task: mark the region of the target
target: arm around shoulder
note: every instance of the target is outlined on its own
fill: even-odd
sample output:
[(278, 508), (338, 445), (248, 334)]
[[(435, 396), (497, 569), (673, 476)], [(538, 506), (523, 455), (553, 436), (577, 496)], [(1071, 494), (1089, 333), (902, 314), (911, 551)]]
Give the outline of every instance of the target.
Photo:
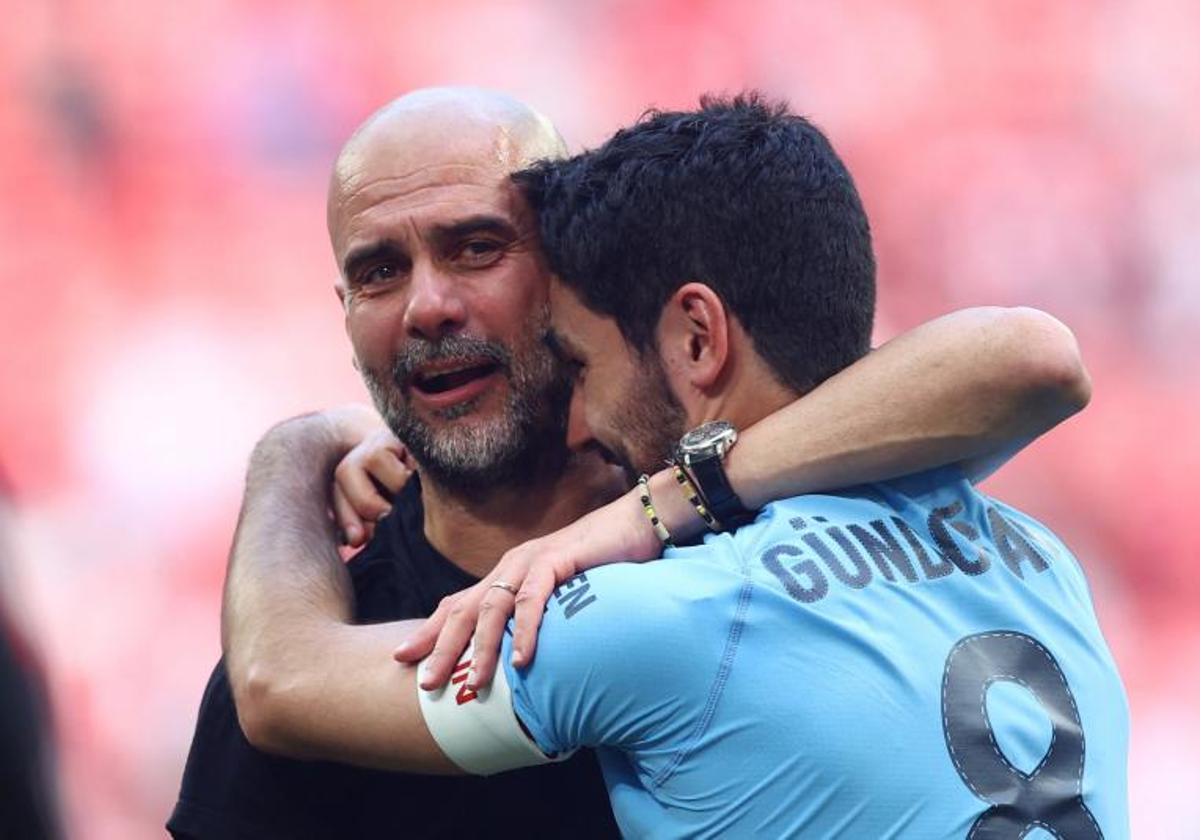
[(222, 617), (222, 637), (230, 683), (242, 727), (251, 743), (265, 750), (302, 758), (321, 758), (416, 772), (455, 772), (455, 767), (440, 753), (420, 714), (414, 669), (397, 665), (389, 654), (408, 627), (401, 624), (359, 626), (352, 624), (353, 594), (346, 569), (337, 553), (328, 508), (330, 473), (338, 459), (353, 443), (341, 416), (306, 416), (275, 427), (256, 448), (248, 473), (246, 491), (227, 574)]
[(423, 773), (450, 774), (463, 772), (446, 757), (430, 733), (420, 709), (414, 667), (397, 665), (389, 655), (396, 641), (412, 622), (340, 627), (315, 625), (308, 629), (312, 636), (294, 638), (289, 656), (265, 656), (251, 664), (244, 677), (233, 685), (239, 721), (249, 742), (260, 750), (293, 758), (331, 760), (383, 769)]
[(1072, 333), (1054, 317), (1033, 308), (976, 307), (941, 316), (893, 339), (787, 406), (744, 431), (726, 464), (730, 482), (748, 507), (755, 509), (772, 500), (870, 482), (957, 463), (972, 481), (981, 480), (1028, 443), (1083, 408), (1090, 397), (1090, 382)]

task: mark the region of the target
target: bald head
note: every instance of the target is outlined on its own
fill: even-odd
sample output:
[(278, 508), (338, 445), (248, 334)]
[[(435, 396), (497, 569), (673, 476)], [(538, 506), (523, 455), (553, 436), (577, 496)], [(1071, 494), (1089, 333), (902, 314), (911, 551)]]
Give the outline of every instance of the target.
[(547, 118), (524, 103), (504, 93), (472, 87), (441, 87), (416, 90), (388, 103), (369, 117), (346, 142), (334, 165), (329, 194), (330, 221), (337, 205), (372, 179), (440, 166), (467, 166), (487, 168), (505, 176), (540, 159), (562, 157), (567, 151), (562, 137)]

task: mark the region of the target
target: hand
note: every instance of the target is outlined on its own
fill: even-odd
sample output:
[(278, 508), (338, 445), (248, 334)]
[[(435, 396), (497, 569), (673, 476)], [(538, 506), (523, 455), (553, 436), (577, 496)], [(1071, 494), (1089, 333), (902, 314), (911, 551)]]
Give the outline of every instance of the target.
[(387, 428), (380, 428), (369, 435), (346, 454), (335, 469), (332, 496), (334, 516), (348, 546), (359, 547), (372, 538), (376, 522), (391, 512), (391, 499), (404, 485), (412, 474), (406, 448)]
[[(431, 654), (421, 678), (421, 688), (431, 689), (445, 684), (473, 634), (475, 641), (473, 669), (466, 685), (473, 688), (489, 685), (494, 675), (505, 625), (515, 611), (513, 665), (525, 668), (533, 659), (540, 620), (550, 595), (558, 585), (589, 568), (613, 562), (650, 560), (661, 555), (662, 546), (644, 513), (635, 489), (558, 531), (515, 547), (504, 555), (493, 571), (477, 584), (444, 599), (434, 613), (393, 653), (397, 661), (413, 663)], [(516, 594), (494, 584), (501, 582), (510, 585)]]

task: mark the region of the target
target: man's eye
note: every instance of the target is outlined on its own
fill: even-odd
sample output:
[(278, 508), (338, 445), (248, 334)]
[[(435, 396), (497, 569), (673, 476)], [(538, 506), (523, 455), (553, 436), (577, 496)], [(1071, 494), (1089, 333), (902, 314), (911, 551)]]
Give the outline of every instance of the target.
[(363, 272), (359, 279), (360, 285), (368, 286), (385, 283), (395, 278), (398, 274), (398, 270), (396, 265), (388, 263), (375, 266)]
[(470, 240), (463, 244), (459, 252), (460, 258), (466, 262), (474, 264), (489, 264), (499, 258), (502, 251), (500, 243), (490, 240)]

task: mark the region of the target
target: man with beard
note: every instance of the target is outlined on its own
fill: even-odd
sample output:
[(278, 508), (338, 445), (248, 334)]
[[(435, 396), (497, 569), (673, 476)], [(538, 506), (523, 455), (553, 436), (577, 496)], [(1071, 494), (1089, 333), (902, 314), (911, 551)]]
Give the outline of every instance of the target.
[[(564, 445), (567, 383), (546, 346), (548, 272), (536, 247), (535, 220), (508, 174), (538, 159), (560, 154), (559, 140), (544, 120), (508, 98), (472, 91), (428, 91), (402, 98), (370, 119), (342, 150), (331, 185), (328, 223), (343, 279), (339, 287), (356, 361), (380, 411), (412, 450), (422, 478), (406, 488), (368, 548), (346, 568), (338, 561), (325, 512), (328, 476), (339, 457), (370, 430), (373, 418), (354, 411), (333, 412), (286, 423), (264, 438), (252, 460), (226, 601), (225, 639), (230, 677), (218, 670), (206, 696), (173, 830), (181, 834), (296, 836), (481, 834), (518, 804), (538, 835), (612, 833), (612, 820), (593, 805), (599, 785), (589, 756), (573, 778), (545, 767), (520, 782), (399, 776), (267, 757), (242, 740), (230, 700), (230, 679), (250, 741), (296, 757), (330, 759), (429, 772), (454, 770), (443, 758), (416, 765), (392, 760), (414, 738), (428, 737), (418, 724), (360, 738), (343, 721), (399, 710), (396, 677), (404, 672), (386, 660), (398, 628), (370, 622), (428, 614), (450, 591), (469, 585), (515, 544), (571, 522), (613, 494), (615, 475), (591, 452), (571, 456)], [(786, 426), (797, 433), (840, 424), (849, 432), (836, 446), (808, 451), (799, 446), (761, 475), (783, 482), (824, 469), (852, 481), (903, 471), (906, 467), (984, 458), (1052, 425), (1074, 409), (1073, 386), (1042, 367), (1017, 366), (1025, 321), (1000, 318), (979, 331), (980, 321), (934, 324), (902, 349), (886, 349), (835, 389), (825, 413), (801, 411)], [(938, 374), (933, 400), (912, 400), (896, 375), (909, 360), (942, 356), (948, 342), (963, 352)], [(831, 406), (853, 413), (882, 394), (895, 403), (894, 413), (850, 428)], [(273, 717), (282, 708), (332, 730), (293, 739)]]
[[(329, 219), (336, 255), (346, 280), (338, 286), (359, 367), (380, 411), (411, 448), (422, 472), (395, 500), (396, 514), (379, 523), (372, 543), (339, 572), (354, 602), (344, 617), (367, 623), (428, 616), (445, 597), (473, 584), (510, 546), (568, 523), (613, 496), (613, 481), (596, 458), (570, 458), (562, 442), (568, 387), (540, 340), (548, 279), (536, 247), (532, 217), (506, 178), (511, 170), (561, 152), (561, 140), (546, 119), (507, 97), (474, 91), (432, 90), (407, 95), (376, 114), (349, 140), (337, 161), (331, 182)], [(586, 754), (562, 768), (539, 768), (497, 780), (405, 776), (323, 762), (290, 760), (263, 753), (247, 743), (238, 722), (223, 662), (206, 688), (177, 806), (167, 826), (176, 837), (214, 838), (453, 837), (474, 836), (467, 814), (500, 815), (517, 799), (537, 798), (530, 806), (552, 831), (584, 838), (617, 835), (595, 760)], [(405, 260), (412, 270), (412, 285), (403, 300), (380, 292)], [(346, 413), (359, 438), (375, 430), (378, 420), (367, 413)], [(298, 514), (292, 510), (272, 525), (283, 546)], [(267, 584), (282, 585), (304, 569), (287, 565)], [(325, 482), (326, 466), (311, 460), (303, 468)]]

